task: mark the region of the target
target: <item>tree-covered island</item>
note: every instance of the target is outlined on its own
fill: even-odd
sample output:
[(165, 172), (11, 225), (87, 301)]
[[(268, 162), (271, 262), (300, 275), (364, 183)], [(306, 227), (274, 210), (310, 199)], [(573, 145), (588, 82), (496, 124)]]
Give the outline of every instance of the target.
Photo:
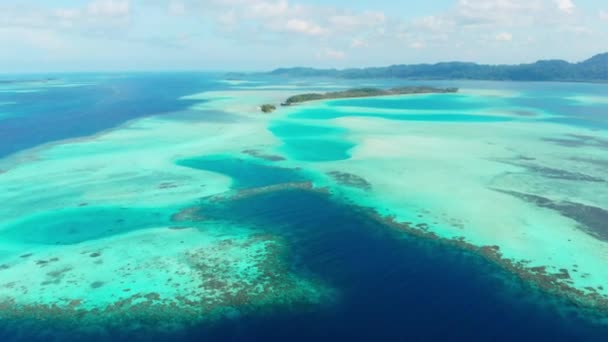
[(276, 110), (276, 106), (271, 104), (265, 104), (260, 107), (260, 108), (263, 113), (270, 113)]
[(408, 87), (401, 87), (389, 89), (367, 88), (356, 88), (343, 91), (320, 93), (310, 93), (297, 95), (290, 97), (281, 105), (284, 106), (288, 106), (300, 103), (318, 100), (322, 100), (348, 98), (372, 97), (398, 95), (419, 94), (444, 93), (454, 93), (458, 92), (459, 88), (441, 88), (418, 86), (412, 86)]

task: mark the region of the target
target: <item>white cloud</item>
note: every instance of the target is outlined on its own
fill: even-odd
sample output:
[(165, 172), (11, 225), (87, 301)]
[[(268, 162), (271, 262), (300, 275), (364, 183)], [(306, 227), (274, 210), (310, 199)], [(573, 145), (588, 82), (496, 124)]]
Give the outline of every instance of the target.
[(522, 23), (534, 22), (537, 18), (537, 14), (544, 11), (544, 0), (459, 0), (456, 8), (455, 13), (448, 15), (460, 25), (467, 26), (492, 25), (496, 24), (511, 25), (518, 25)]
[(188, 14), (196, 13), (214, 21), (219, 29), (229, 37), (236, 40), (245, 39), (252, 41), (251, 36), (255, 40), (268, 42), (275, 41), (284, 41), (295, 42), (300, 38), (321, 37), (325, 40), (339, 41), (341, 46), (347, 46), (351, 43), (352, 37), (369, 37), (373, 35), (381, 35), (385, 32), (387, 21), (385, 14), (379, 11), (361, 11), (339, 8), (328, 5), (314, 4), (299, 0), (178, 0), (188, 5)]
[(321, 59), (342, 60), (346, 58), (346, 54), (342, 51), (331, 49), (326, 49), (316, 54), (318, 59)]
[(80, 18), (83, 12), (79, 9), (57, 9), (54, 14), (59, 18), (65, 20), (75, 20)]
[(369, 46), (369, 44), (366, 40), (355, 38), (354, 37), (351, 41), (350, 47), (353, 48), (365, 48)]
[(275, 17), (285, 15), (290, 9), (289, 3), (285, 0), (281, 0), (276, 2), (254, 1), (250, 6), (250, 10), (253, 15), (261, 17)]
[(170, 2), (168, 6), (168, 13), (171, 15), (177, 16), (181, 16), (186, 14), (186, 7), (184, 3), (180, 1), (170, 1)]
[(440, 31), (447, 28), (449, 26), (451, 26), (451, 24), (443, 18), (436, 16), (426, 16), (418, 19), (414, 19), (412, 26), (416, 28), (421, 30), (432, 31)]
[[(526, 46), (517, 57), (532, 60), (538, 56), (572, 58), (597, 48), (597, 38), (608, 20), (608, 8), (585, 13), (585, 8), (575, 0), (454, 0), (452, 4), (420, 17), (405, 13), (386, 12), (361, 10), (361, 6), (335, 6), (322, 1), (286, 0), (84, 0), (78, 5), (64, 5), (52, 2), (38, 2), (34, 5), (7, 5), (8, 0), (0, 1), (0, 27), (13, 27), (52, 31), (55, 35), (39, 35), (35, 32), (27, 34), (27, 41), (57, 50), (62, 46), (60, 38), (71, 44), (77, 39), (95, 42), (99, 39), (111, 38), (112, 43), (139, 41), (148, 46), (155, 47), (178, 46), (193, 50), (201, 48), (202, 42), (223, 51), (240, 52), (258, 48), (276, 49), (284, 52), (276, 54), (277, 63), (282, 63), (281, 57), (288, 63), (316, 55), (321, 60), (328, 63), (346, 59), (352, 62), (385, 64), (396, 62), (408, 62), (415, 58), (432, 60), (469, 58), (479, 61), (506, 61), (513, 52), (508, 50), (516, 45), (507, 43), (515, 40), (519, 48)], [(162, 22), (171, 28), (154, 27), (156, 20), (144, 19), (149, 14), (156, 17), (160, 11)], [(479, 42), (492, 43), (493, 49), (479, 49)], [(177, 24), (183, 20), (189, 24), (170, 26), (172, 21)], [(564, 50), (564, 46), (578, 46), (571, 49)], [(381, 9), (383, 5), (379, 3), (374, 8)], [(587, 47), (585, 51), (577, 47)]]
[(112, 17), (120, 17), (124, 16), (129, 15), (130, 10), (130, 6), (129, 1), (113, 0), (96, 0), (87, 5), (87, 12), (93, 16)]
[(507, 32), (501, 32), (495, 36), (495, 40), (505, 42), (512, 41), (513, 37), (511, 33)]
[(589, 35), (593, 33), (593, 30), (588, 27), (581, 25), (568, 25), (570, 26), (564, 26), (557, 31), (561, 32), (565, 32), (572, 33), (579, 35)]
[(425, 47), (425, 44), (423, 42), (419, 41), (412, 42), (409, 46), (414, 49), (421, 49)]
[(367, 11), (360, 13), (340, 13), (329, 16), (327, 20), (329, 25), (338, 31), (350, 31), (371, 28), (380, 28), (386, 23), (386, 15), (382, 12), (377, 12)]
[(576, 7), (576, 5), (571, 1), (573, 0), (555, 0), (557, 7), (560, 11), (564, 13), (569, 14), (573, 13)]
[(286, 24), (285, 29), (290, 32), (301, 33), (307, 35), (311, 35), (313, 36), (322, 34), (326, 31), (322, 27), (312, 22), (306, 20), (300, 19), (290, 19)]

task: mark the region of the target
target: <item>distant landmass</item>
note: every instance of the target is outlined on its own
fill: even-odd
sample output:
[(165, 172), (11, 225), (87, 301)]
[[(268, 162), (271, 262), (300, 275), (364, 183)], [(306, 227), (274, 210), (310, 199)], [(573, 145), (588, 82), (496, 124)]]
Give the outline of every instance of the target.
[(486, 65), (464, 62), (446, 62), (434, 64), (396, 65), (384, 67), (357, 68), (340, 70), (336, 69), (294, 68), (281, 68), (265, 74), (293, 77), (320, 77), (355, 78), (392, 78), (421, 80), (458, 79), (483, 80), (541, 81), (575, 81), (608, 82), (608, 53), (603, 53), (578, 63), (572, 63), (562, 60), (542, 60), (530, 64), (508, 65)]

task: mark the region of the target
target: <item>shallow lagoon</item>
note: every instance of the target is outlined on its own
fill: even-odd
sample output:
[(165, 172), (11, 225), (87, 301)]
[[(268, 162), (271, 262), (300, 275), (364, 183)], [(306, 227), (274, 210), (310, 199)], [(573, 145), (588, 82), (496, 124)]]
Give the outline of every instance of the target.
[[(185, 340), (207, 337), (224, 340), (283, 339), (322, 339), (423, 338), (603, 340), (607, 332), (603, 314), (587, 300), (604, 290), (606, 242), (596, 233), (608, 199), (605, 168), (607, 136), (602, 129), (606, 104), (581, 99), (600, 96), (603, 86), (475, 82), (463, 83), (463, 94), (452, 98), (422, 97), (329, 101), (279, 110), (268, 117), (255, 108), (261, 103), (279, 101), (288, 94), (312, 90), (316, 81), (296, 85), (266, 78), (243, 89), (209, 75), (193, 77), (178, 93), (161, 98), (175, 107), (160, 117), (141, 108), (143, 118), (112, 129), (118, 122), (103, 124), (104, 134), (12, 154), (0, 161), (0, 186), (5, 187), (0, 230), (1, 313), (0, 336), (3, 340), (89, 337), (115, 340), (151, 337)], [(343, 89), (348, 81), (324, 80), (321, 89)], [(501, 258), (484, 252), (473, 246), (500, 246)], [(87, 136), (91, 132), (74, 127), (69, 137)], [(136, 84), (150, 79), (132, 76), (122, 84)], [(13, 101), (20, 93), (3, 93), (1, 100)], [(584, 291), (579, 299), (561, 285)], [(560, 105), (547, 99), (574, 97)], [(94, 88), (97, 77), (82, 83)], [(24, 123), (32, 121), (23, 107)], [(22, 146), (38, 145), (37, 137)], [(113, 82), (103, 77), (102, 88)], [(206, 93), (179, 98), (207, 89)], [(388, 86), (394, 81), (375, 81)]]

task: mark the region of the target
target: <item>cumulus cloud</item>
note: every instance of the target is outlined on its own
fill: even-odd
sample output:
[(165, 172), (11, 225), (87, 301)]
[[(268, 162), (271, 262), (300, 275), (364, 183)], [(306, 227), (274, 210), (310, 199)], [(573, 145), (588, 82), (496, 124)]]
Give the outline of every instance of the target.
[(302, 34), (314, 36), (323, 34), (325, 31), (323, 28), (313, 22), (301, 19), (291, 19), (286, 22), (285, 29), (290, 32), (300, 33)]
[[(117, 43), (139, 39), (150, 46), (163, 48), (177, 46), (194, 50), (202, 47), (204, 41), (236, 52), (246, 48), (283, 49), (284, 55), (333, 62), (348, 59), (344, 51), (358, 53), (347, 56), (350, 61), (367, 61), (367, 56), (376, 56), (382, 63), (405, 57), (438, 55), (447, 58), (460, 58), (468, 51), (479, 53), (479, 60), (485, 55), (500, 54), (495, 51), (479, 51), (479, 44), (492, 42), (496, 50), (527, 44), (529, 39), (536, 39), (534, 46), (553, 47), (548, 54), (560, 57), (563, 53), (553, 53), (566, 44), (595, 39), (592, 44), (597, 47), (597, 34), (604, 31), (603, 20), (608, 21), (608, 7), (588, 14), (585, 8), (576, 6), (576, 0), (455, 0), (451, 5), (440, 7), (433, 13), (417, 17), (402, 13), (363, 10), (358, 6), (334, 6), (326, 2), (298, 0), (86, 0), (75, 6), (50, 2), (34, 2), (30, 5), (9, 5), (19, 0), (0, 0), (0, 27), (18, 27), (31, 29), (35, 32), (48, 30), (55, 33), (40, 37), (39, 45), (61, 47), (59, 38), (69, 40), (69, 35), (80, 34), (82, 39), (110, 38)], [(164, 14), (168, 29), (151, 27), (157, 23), (149, 19), (148, 12), (154, 15)], [(26, 39), (35, 43), (36, 34), (29, 34)], [(188, 26), (178, 23), (187, 20)], [(515, 39), (517, 43), (507, 44)]]
[(357, 38), (353, 38), (351, 41), (350, 46), (352, 48), (365, 48), (369, 46), (369, 44), (366, 40)]
[(67, 7), (65, 6), (55, 6), (47, 4), (41, 5), (20, 5), (0, 3), (0, 27), (23, 28), (58, 31), (69, 29), (73, 32), (85, 34), (90, 32), (115, 28), (119, 26), (124, 27), (128, 22), (131, 12), (131, 7), (129, 1), (107, 0), (95, 0), (80, 6)]
[(180, 1), (170, 1), (167, 9), (169, 14), (175, 16), (181, 16), (186, 14), (186, 7), (184, 3)]
[(59, 19), (68, 20), (75, 20), (80, 18), (83, 12), (79, 9), (56, 9), (54, 13)]
[(573, 13), (576, 7), (572, 0), (555, 0), (557, 7), (560, 11), (564, 13), (569, 14)]
[(536, 15), (544, 9), (543, 0), (459, 0), (454, 14), (450, 14), (451, 18), (460, 25), (472, 26), (496, 24), (511, 25), (516, 25), (528, 22), (534, 21)]
[(346, 56), (345, 52), (337, 50), (331, 49), (325, 49), (322, 51), (317, 53), (317, 59), (326, 59), (337, 60), (341, 60), (346, 58)]
[(382, 12), (365, 11), (361, 13), (339, 13), (330, 15), (327, 20), (329, 26), (333, 27), (335, 31), (343, 31), (350, 32), (358, 30), (377, 29), (385, 25), (386, 21), (386, 15)]
[(414, 49), (421, 49), (425, 47), (425, 44), (423, 42), (419, 41), (414, 41), (416, 42), (412, 42), (409, 46)]
[(513, 36), (511, 33), (507, 32), (501, 32), (495, 36), (495, 40), (505, 42), (512, 41), (513, 37)]
[(444, 18), (437, 16), (425, 16), (425, 17), (414, 19), (412, 23), (413, 27), (420, 30), (429, 31), (435, 32), (440, 31), (447, 29), (452, 26), (452, 23)]
[(355, 11), (324, 5), (310, 4), (302, 1), (276, 0), (180, 0), (187, 4), (189, 14), (198, 15), (214, 21), (216, 25), (217, 32), (227, 34), (225, 38), (242, 39), (246, 36), (248, 40), (295, 42), (299, 39), (340, 40), (343, 46), (348, 46), (354, 36), (366, 37), (372, 34), (381, 34), (386, 24), (386, 18), (384, 12), (374, 11)]
[(88, 4), (87, 9), (88, 13), (94, 16), (119, 17), (128, 15), (130, 11), (130, 6), (129, 1), (111, 0), (96, 0)]
[(276, 2), (256, 1), (250, 3), (249, 9), (253, 15), (263, 17), (273, 17), (282, 16), (286, 14), (290, 10), (290, 6), (287, 0), (281, 0)]

